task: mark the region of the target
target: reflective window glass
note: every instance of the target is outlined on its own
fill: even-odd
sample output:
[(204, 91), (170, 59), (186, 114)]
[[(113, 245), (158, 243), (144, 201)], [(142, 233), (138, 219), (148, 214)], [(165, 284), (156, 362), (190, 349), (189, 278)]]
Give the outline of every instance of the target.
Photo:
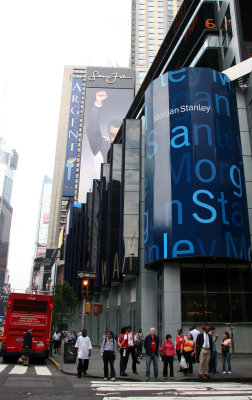
[(128, 169), (139, 169), (139, 161), (140, 163), (139, 154), (139, 150), (137, 149), (126, 149), (125, 152), (125, 168)]
[(124, 195), (124, 214), (139, 214), (139, 192), (125, 192)]
[(125, 192), (126, 191), (131, 191), (129, 190), (135, 191), (139, 190), (140, 182), (140, 174), (138, 170), (125, 170), (124, 185)]

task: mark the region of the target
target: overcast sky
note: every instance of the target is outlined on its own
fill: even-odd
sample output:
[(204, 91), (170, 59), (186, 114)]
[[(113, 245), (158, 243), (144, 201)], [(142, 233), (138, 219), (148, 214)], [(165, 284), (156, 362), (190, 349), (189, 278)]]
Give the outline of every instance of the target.
[(12, 201), (13, 212), (8, 265), (12, 288), (24, 289), (28, 286), (34, 249), (40, 195), (44, 175), (53, 176), (54, 159), (64, 65), (91, 65), (127, 67), (129, 63), (130, 49), (130, 22), (131, 0), (46, 0), (42, 1), (30, 0), (0, 1), (0, 135), (5, 138), (9, 147), (16, 149), (19, 155), (18, 169), (15, 173)]

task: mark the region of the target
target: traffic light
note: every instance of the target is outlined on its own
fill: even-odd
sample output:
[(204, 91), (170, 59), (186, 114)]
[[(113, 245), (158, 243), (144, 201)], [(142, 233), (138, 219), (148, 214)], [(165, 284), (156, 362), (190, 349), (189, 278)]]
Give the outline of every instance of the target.
[(88, 292), (89, 282), (88, 280), (82, 280), (82, 297), (85, 298), (88, 296)]

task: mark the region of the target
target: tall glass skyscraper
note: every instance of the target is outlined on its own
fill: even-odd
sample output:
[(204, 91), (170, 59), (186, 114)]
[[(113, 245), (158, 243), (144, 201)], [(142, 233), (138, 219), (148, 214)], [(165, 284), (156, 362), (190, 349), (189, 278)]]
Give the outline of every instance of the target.
[(182, 2), (182, 0), (132, 0), (132, 21), (131, 44), (131, 67), (135, 69), (136, 75), (136, 89), (138, 89), (144, 78), (163, 40), (173, 21)]

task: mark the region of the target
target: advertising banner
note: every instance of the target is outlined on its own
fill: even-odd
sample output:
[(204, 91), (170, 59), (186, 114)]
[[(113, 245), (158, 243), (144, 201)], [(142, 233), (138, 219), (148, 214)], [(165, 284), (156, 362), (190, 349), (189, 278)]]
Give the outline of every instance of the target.
[(72, 85), (70, 107), (69, 120), (67, 136), (67, 142), (66, 155), (64, 176), (63, 187), (63, 197), (74, 197), (75, 186), (76, 168), (77, 154), (78, 150), (79, 130), (80, 117), (81, 105), (81, 99), (83, 82), (83, 78), (73, 78)]
[(26, 314), (16, 313), (12, 313), (11, 316), (10, 324), (11, 326), (26, 325), (30, 326), (43, 327), (47, 326), (47, 315)]
[(100, 179), (100, 167), (101, 163), (107, 162), (107, 154), (113, 142), (118, 131), (133, 99), (134, 93), (134, 73), (132, 69), (110, 68), (87, 68), (86, 90), (84, 112), (84, 120), (82, 144), (81, 161), (79, 185), (79, 195), (78, 202), (86, 203), (86, 194), (92, 190), (93, 179)]
[(212, 259), (221, 258), (246, 262), (250, 261), (250, 238), (246, 195), (235, 89), (227, 76), (219, 72), (204, 68), (184, 68), (180, 70), (169, 72), (152, 82), (146, 94), (145, 131), (146, 152), (145, 157), (145, 264), (150, 264), (156, 261), (197, 258), (202, 262), (208, 258)]

